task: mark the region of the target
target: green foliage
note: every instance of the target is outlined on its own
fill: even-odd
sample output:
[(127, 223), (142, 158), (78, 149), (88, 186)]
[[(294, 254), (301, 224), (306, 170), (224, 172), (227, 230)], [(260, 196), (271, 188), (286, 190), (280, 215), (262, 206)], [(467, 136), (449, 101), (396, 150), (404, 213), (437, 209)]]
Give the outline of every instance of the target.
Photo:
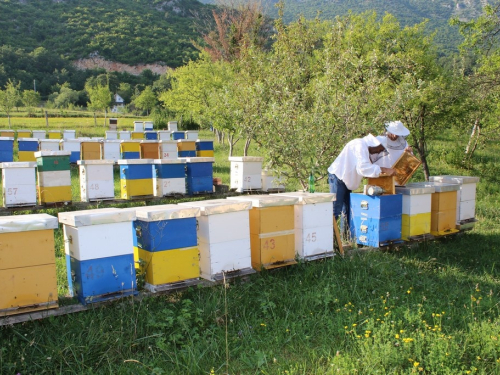
[(133, 99), (133, 104), (138, 108), (147, 112), (147, 115), (149, 115), (149, 112), (157, 105), (158, 101), (156, 95), (153, 90), (151, 86), (146, 86), (146, 88), (137, 96)]
[(0, 107), (7, 115), (9, 119), (9, 129), (10, 127), (10, 113), (12, 110), (18, 103), (20, 99), (20, 83), (16, 84), (13, 81), (9, 80), (5, 86), (5, 90), (0, 90)]

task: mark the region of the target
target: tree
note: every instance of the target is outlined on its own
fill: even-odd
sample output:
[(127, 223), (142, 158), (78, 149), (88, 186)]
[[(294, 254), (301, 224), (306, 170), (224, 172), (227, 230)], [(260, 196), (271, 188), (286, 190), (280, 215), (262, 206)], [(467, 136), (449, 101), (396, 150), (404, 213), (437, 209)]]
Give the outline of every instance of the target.
[(87, 92), (89, 97), (88, 108), (94, 111), (102, 110), (105, 116), (104, 119), (104, 126), (106, 126), (107, 118), (107, 111), (110, 106), (112, 102), (112, 94), (108, 86), (106, 86), (99, 84), (93, 85), (89, 83), (85, 84), (85, 89)]
[(149, 112), (157, 105), (158, 101), (156, 95), (152, 89), (151, 86), (147, 86), (137, 97), (133, 99), (133, 102), (136, 107), (143, 110), (146, 110), (147, 114), (147, 116), (149, 116)]
[(5, 86), (5, 90), (0, 90), (0, 106), (6, 113), (8, 118), (9, 128), (10, 130), (11, 124), (10, 113), (12, 109), (16, 106), (20, 98), (20, 92), (19, 94), (20, 86), (20, 81), (17, 85), (9, 79)]
[(53, 102), (56, 108), (67, 108), (74, 104), (78, 101), (79, 97), (79, 93), (77, 91), (70, 89), (70, 83), (66, 82), (61, 85), (56, 85), (58, 92), (54, 92), (49, 98), (50, 101)]
[(33, 108), (38, 106), (40, 102), (41, 98), (39, 93), (34, 91), (35, 90), (24, 90), (22, 94), (22, 101), (24, 105), (24, 106), (28, 108), (28, 113), (29, 117), (32, 113)]

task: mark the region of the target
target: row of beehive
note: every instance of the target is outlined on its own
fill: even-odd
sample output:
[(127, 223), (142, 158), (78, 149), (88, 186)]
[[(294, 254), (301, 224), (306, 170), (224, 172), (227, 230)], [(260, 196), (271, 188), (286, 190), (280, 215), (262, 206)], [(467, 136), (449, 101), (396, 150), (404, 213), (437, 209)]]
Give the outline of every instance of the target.
[(21, 138), (54, 139), (72, 139), (76, 138), (76, 130), (52, 130), (48, 131), (44, 130), (35, 130), (21, 129), (15, 130), (7, 129), (9, 130), (3, 129), (5, 130), (0, 130), (0, 137), (4, 137), (13, 138), (17, 135), (17, 138)]
[[(151, 197), (161, 197), (178, 194), (199, 195), (213, 192), (213, 158), (194, 157), (173, 160), (157, 159), (117, 160), (120, 170), (120, 198), (125, 199)], [(27, 206), (36, 205), (37, 197), (40, 204), (67, 202), (72, 201), (70, 163), (70, 152), (58, 151), (40, 151), (36, 154), (36, 162), (1, 163), (4, 207)], [(78, 162), (80, 171), (80, 193), (82, 201), (110, 200), (115, 198), (114, 189), (114, 160), (83, 160)]]
[[(59, 221), (63, 226), (63, 231), (69, 289), (82, 304), (137, 294), (136, 268), (144, 278), (146, 288), (152, 291), (168, 290), (198, 282), (200, 277), (209, 280), (246, 274), (265, 268), (272, 268), (296, 263), (296, 257), (308, 260), (333, 256), (333, 194), (313, 194), (297, 192), (262, 196), (242, 196), (223, 199), (122, 209), (114, 208), (59, 213)], [(57, 219), (46, 214), (0, 217), (0, 282), (4, 288), (0, 298), (0, 313), (11, 314), (31, 310), (57, 307), (57, 289), (55, 265), (53, 229), (57, 228)]]
[(403, 187), (396, 187), (396, 194), (389, 195), (373, 196), (351, 192), (351, 234), (358, 244), (379, 247), (402, 240), (423, 239), (426, 235), (441, 236), (456, 233), (460, 229), (467, 229), (474, 225), (475, 217), (476, 185), (480, 178), (465, 176), (431, 176), (430, 182), (410, 183)]
[[(175, 141), (169, 140), (156, 141), (150, 140), (120, 140), (74, 139), (61, 140), (51, 139), (39, 140), (35, 138), (19, 138), (18, 143), (18, 161), (35, 161), (34, 153), (38, 151), (71, 151), (70, 162), (75, 163), (79, 160), (108, 160), (148, 158), (161, 159), (175, 159), (179, 157), (214, 157), (214, 151), (213, 140), (179, 140)], [(13, 138), (0, 138), (0, 162), (12, 162), (14, 158)]]

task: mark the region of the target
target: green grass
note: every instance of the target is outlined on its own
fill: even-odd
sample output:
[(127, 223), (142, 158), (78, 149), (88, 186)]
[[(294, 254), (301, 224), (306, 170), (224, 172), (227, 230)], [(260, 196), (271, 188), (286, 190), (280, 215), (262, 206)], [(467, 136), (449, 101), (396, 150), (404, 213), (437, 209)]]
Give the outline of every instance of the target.
[[(417, 244), (394, 251), (357, 253), (344, 259), (336, 257), (258, 273), (246, 280), (210, 287), (193, 287), (186, 291), (136, 300), (129, 298), (83, 312), (0, 328), (0, 374), (71, 373), (96, 374), (357, 374), (495, 374), (500, 373), (500, 271), (499, 166), (499, 146), (491, 142), (477, 153), (469, 170), (461, 167), (455, 154), (455, 138), (441, 139), (430, 146), (432, 174), (465, 174), (481, 176), (477, 199), (477, 224), (473, 231), (432, 242)], [(215, 176), (221, 176), (224, 183), (229, 183), (229, 165), (226, 146), (216, 146)], [(62, 236), (59, 229), (56, 233), (56, 253), (59, 271), (64, 268)], [(58, 278), (64, 284), (65, 275), (63, 271)], [(64, 295), (67, 289), (61, 284), (60, 294)], [(52, 209), (45, 212), (55, 215), (58, 210)], [(257, 150), (251, 149), (250, 155), (258, 155)], [(326, 185), (317, 189), (326, 192)], [(234, 155), (242, 155), (240, 148)], [(179, 200), (165, 200), (173, 204)]]

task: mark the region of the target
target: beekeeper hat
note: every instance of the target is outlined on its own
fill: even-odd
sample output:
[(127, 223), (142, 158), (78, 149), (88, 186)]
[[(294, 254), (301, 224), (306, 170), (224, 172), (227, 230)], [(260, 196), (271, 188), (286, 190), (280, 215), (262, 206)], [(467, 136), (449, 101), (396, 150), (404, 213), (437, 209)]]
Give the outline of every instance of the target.
[(404, 137), (409, 135), (410, 131), (405, 127), (401, 121), (394, 121), (386, 123), (385, 124), (386, 131), (390, 133), (398, 136), (402, 136)]
[(380, 137), (376, 137), (371, 134), (366, 135), (363, 139), (368, 147), (376, 147), (382, 144), (383, 148), (387, 148), (387, 142), (386, 137), (381, 137), (385, 139), (384, 140), (383, 142), (378, 138)]

